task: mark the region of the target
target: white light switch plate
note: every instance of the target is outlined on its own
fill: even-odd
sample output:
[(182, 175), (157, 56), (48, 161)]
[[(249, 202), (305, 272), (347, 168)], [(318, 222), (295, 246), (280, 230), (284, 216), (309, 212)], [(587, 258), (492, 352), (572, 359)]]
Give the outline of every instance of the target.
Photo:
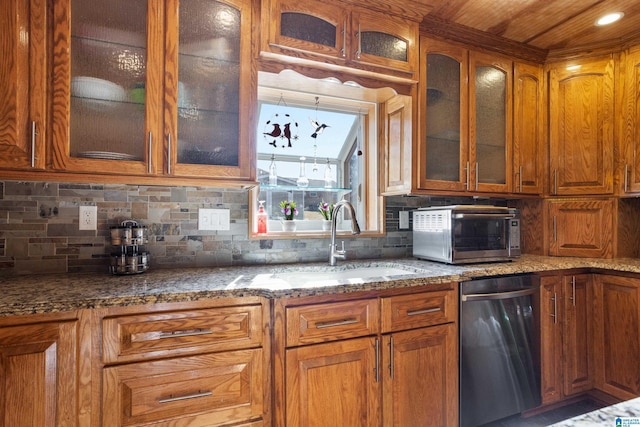
[(227, 209), (218, 209), (200, 208), (198, 212), (198, 230), (230, 230), (230, 211)]
[(400, 211), (399, 214), (399, 229), (408, 229), (409, 227), (409, 211)]

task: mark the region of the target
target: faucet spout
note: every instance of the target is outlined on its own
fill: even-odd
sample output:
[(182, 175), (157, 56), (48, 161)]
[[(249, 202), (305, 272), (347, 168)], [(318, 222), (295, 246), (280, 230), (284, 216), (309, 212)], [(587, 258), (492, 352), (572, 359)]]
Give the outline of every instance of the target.
[(351, 217), (351, 227), (353, 235), (358, 235), (361, 231), (358, 222), (357, 222), (355, 210), (351, 203), (344, 199), (343, 199), (334, 206), (331, 225), (331, 234), (330, 253), (329, 264), (333, 266), (337, 265), (337, 259), (346, 259), (346, 252), (344, 248), (344, 242), (342, 242), (342, 249), (338, 249), (336, 243), (337, 221), (337, 215), (339, 210), (344, 206), (345, 206), (349, 209)]

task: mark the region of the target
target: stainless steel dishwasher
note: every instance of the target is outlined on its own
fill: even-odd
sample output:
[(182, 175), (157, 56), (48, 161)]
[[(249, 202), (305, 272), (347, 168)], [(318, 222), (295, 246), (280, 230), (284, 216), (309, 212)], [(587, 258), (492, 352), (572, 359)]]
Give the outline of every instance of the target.
[(477, 426), (523, 412), (528, 409), (539, 406), (541, 401), (538, 322), (539, 282), (534, 275), (516, 275), (461, 282), (460, 290), (460, 425), (464, 427)]

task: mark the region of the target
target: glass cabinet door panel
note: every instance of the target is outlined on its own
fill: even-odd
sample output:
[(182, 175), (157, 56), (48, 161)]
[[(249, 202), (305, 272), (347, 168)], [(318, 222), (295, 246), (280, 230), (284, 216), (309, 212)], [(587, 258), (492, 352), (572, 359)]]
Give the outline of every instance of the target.
[(71, 0), (71, 84), (69, 152), (72, 157), (82, 157), (109, 160), (145, 160), (144, 134), (145, 126), (144, 91), (147, 54), (146, 44), (147, 0), (119, 0), (96, 2), (85, 0)]
[(501, 70), (491, 66), (476, 66), (475, 71), (475, 118), (476, 152), (478, 167), (478, 183), (506, 184), (506, 143), (507, 113), (506, 109), (507, 97), (506, 93), (507, 81), (506, 73)]
[(461, 64), (454, 58), (441, 54), (427, 54), (426, 95), (426, 180), (459, 181), (461, 172), (461, 142), (460, 135), (461, 119), (460, 115), (461, 107), (461, 92), (460, 82)]
[(218, 1), (208, 0), (184, 0), (180, 2), (179, 15), (180, 24), (179, 37), (178, 74), (178, 163), (229, 166), (239, 166), (240, 61), (240, 10)]
[(281, 26), (280, 31), (282, 36), (290, 37), (296, 39), (332, 47), (336, 47), (336, 39), (337, 29), (335, 25), (318, 17), (306, 14), (293, 12), (285, 12), (281, 14)]
[(373, 31), (363, 31), (360, 33), (361, 41), (361, 53), (374, 55), (385, 58), (407, 62), (408, 60), (408, 45), (406, 41), (398, 37), (385, 33)]

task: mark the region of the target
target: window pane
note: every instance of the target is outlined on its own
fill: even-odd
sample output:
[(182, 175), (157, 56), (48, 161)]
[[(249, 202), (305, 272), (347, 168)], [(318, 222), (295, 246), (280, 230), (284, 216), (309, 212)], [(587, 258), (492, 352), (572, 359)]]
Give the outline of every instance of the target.
[(489, 66), (476, 67), (476, 138), (477, 160), (479, 165), (478, 172), (478, 181), (484, 183), (495, 183), (502, 184), (506, 183), (506, 149), (506, 74), (500, 70)]

